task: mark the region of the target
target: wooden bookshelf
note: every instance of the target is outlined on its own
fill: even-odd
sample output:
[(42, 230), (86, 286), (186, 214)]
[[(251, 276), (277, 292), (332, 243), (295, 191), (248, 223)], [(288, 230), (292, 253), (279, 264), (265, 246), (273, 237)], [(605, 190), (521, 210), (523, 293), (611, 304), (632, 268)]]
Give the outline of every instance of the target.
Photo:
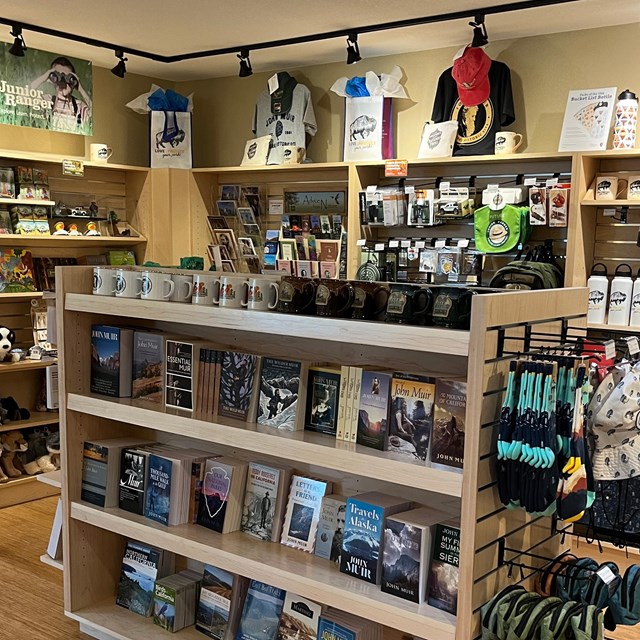
[(22, 420), (11, 421), (4, 424), (0, 425), (0, 433), (15, 430), (29, 429), (35, 427), (58, 424), (59, 420), (59, 416), (57, 412), (39, 412), (33, 411), (28, 419)]
[(57, 364), (57, 358), (46, 357), (40, 360), (32, 360), (26, 359), (15, 363), (7, 361), (5, 362), (0, 362), (0, 374), (12, 374), (32, 370), (44, 369), (52, 365)]

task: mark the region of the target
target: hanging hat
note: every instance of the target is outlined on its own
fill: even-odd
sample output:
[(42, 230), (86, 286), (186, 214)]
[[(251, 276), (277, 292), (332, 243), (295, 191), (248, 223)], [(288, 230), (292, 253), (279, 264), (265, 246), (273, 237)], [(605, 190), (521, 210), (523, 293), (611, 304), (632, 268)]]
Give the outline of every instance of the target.
[(488, 75), (492, 62), (483, 49), (475, 47), (468, 47), (462, 56), (454, 61), (451, 74), (457, 84), (459, 98), (462, 104), (467, 107), (479, 105), (488, 99), (490, 94), (490, 85)]
[(598, 387), (591, 402), (587, 416), (594, 445), (593, 463), (594, 479), (599, 480), (624, 480), (640, 475), (640, 363), (634, 366), (614, 387), (615, 376), (607, 376)]

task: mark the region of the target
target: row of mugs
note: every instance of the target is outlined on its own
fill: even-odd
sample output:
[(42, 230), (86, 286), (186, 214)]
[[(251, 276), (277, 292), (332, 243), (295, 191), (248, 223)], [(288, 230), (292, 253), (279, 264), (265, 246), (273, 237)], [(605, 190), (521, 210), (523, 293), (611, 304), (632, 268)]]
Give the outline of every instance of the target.
[(640, 175), (629, 175), (626, 179), (616, 175), (603, 175), (597, 177), (596, 181), (595, 196), (595, 200), (614, 200), (621, 199), (640, 200)]
[(274, 310), (278, 303), (278, 277), (229, 275), (204, 272), (193, 274), (152, 270), (136, 270), (128, 268), (93, 267), (93, 293), (97, 295), (194, 304), (211, 306), (216, 305), (232, 308), (248, 308), (254, 310)]

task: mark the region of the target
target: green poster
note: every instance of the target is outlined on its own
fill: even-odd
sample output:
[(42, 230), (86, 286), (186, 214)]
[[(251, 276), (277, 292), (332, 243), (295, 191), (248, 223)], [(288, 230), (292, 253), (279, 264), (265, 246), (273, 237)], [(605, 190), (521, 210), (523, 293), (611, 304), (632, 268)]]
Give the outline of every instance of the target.
[(10, 43), (0, 43), (0, 124), (30, 127), (83, 135), (93, 135), (92, 94), (92, 65), (88, 61), (34, 49), (26, 49), (24, 58), (9, 54)]

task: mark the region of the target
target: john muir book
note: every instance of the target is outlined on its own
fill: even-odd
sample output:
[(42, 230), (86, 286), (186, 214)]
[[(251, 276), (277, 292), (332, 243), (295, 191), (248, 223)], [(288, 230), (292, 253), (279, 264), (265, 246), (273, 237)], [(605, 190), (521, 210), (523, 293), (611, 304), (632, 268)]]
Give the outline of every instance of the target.
[(364, 370), (361, 375), (361, 381), (358, 405), (357, 424), (357, 443), (379, 450), (387, 450), (388, 429), (389, 395), (391, 380), (391, 374)]
[(340, 571), (347, 574), (373, 584), (380, 584), (381, 574), (382, 546), (384, 531), (384, 521), (387, 516), (409, 509), (412, 502), (377, 492), (367, 492), (347, 499), (345, 519), (345, 529), (343, 539)]
[(162, 404), (163, 400), (164, 386), (163, 376), (164, 368), (164, 337), (160, 334), (141, 331), (135, 331), (133, 339), (133, 365), (132, 398)]
[(457, 610), (459, 572), (460, 526), (458, 520), (451, 520), (437, 525), (435, 529), (433, 547), (428, 580), (428, 604), (442, 610), (446, 611), (455, 615)]
[(307, 395), (304, 429), (328, 434), (336, 438), (336, 433), (339, 414), (339, 402), (341, 386), (341, 369), (311, 367), (308, 374)]
[(466, 382), (462, 381), (438, 379), (436, 383), (436, 393), (431, 451), (430, 458), (433, 465), (440, 465), (462, 469), (464, 454), (464, 440), (466, 413), (466, 397), (467, 389)]
[(165, 391), (165, 402), (166, 406), (193, 412), (195, 408), (197, 379), (200, 355), (201, 344), (196, 342), (172, 340), (166, 340)]
[(314, 554), (334, 562), (339, 562), (341, 553), (345, 522), (346, 502), (346, 497), (339, 495), (331, 495), (323, 497), (321, 512), (316, 535), (316, 540)]
[(140, 515), (144, 514), (148, 458), (149, 452), (139, 448), (127, 448), (122, 450), (121, 457), (119, 492), (119, 499), (118, 506), (122, 509)]
[(113, 397), (130, 397), (132, 386), (132, 356), (133, 330), (105, 325), (93, 325), (91, 332), (91, 379), (90, 392)]
[(253, 399), (258, 358), (254, 355), (237, 352), (224, 352), (222, 359), (220, 378), (218, 415), (245, 421), (248, 420)]
[(245, 600), (239, 628), (236, 634), (236, 640), (276, 640), (281, 615), (284, 603), (285, 590), (251, 579)]
[(257, 409), (257, 423), (262, 425), (276, 428), (286, 431), (293, 431), (304, 428), (303, 421), (305, 404), (304, 399), (306, 391), (307, 366), (298, 361), (285, 360), (267, 357), (263, 357), (261, 362), (259, 382), (259, 399)]

